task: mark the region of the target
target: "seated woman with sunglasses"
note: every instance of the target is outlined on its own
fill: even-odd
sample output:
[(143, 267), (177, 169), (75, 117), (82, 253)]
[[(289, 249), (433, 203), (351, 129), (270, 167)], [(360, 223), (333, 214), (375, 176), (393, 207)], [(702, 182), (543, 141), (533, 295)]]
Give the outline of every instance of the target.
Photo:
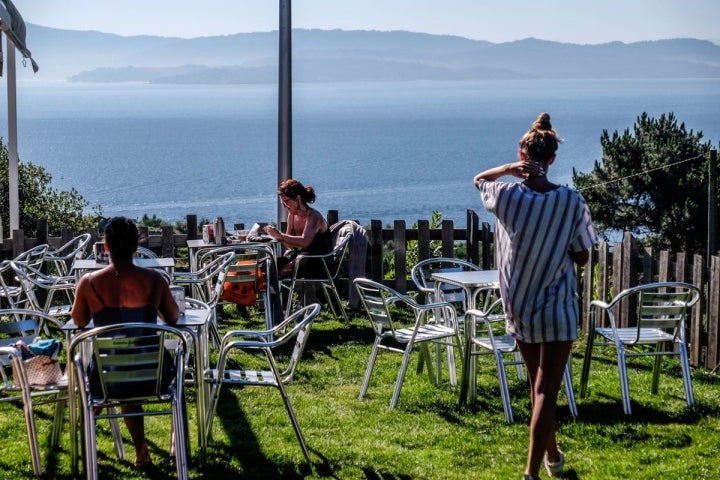
[[(278, 189), (278, 194), (283, 205), (288, 211), (287, 225), (286, 232), (282, 233), (274, 226), (265, 226), (265, 232), (276, 240), (278, 240), (286, 250), (286, 254), (278, 259), (278, 273), (280, 278), (292, 276), (295, 258), (299, 254), (309, 254), (313, 255), (329, 253), (332, 249), (332, 239), (327, 221), (321, 213), (308, 206), (316, 200), (315, 189), (311, 186), (305, 186), (296, 179), (289, 179), (282, 182)], [(301, 277), (309, 278), (318, 277), (318, 270), (323, 268), (320, 262), (306, 262), (298, 273)]]

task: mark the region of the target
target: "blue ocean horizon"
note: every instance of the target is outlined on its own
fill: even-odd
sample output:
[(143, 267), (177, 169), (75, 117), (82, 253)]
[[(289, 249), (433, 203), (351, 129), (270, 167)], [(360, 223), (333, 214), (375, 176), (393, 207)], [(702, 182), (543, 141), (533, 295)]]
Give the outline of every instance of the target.
[[(316, 187), (318, 211), (338, 210), (341, 218), (388, 223), (400, 218), (411, 224), (430, 217), (435, 209), (462, 228), (469, 207), (489, 222), (471, 179), (480, 170), (517, 159), (517, 141), (540, 112), (547, 111), (564, 141), (548, 177), (558, 183), (572, 185), (572, 169), (587, 173), (601, 157), (600, 137), (604, 129), (611, 132), (629, 130), (643, 111), (654, 117), (673, 112), (678, 120), (717, 146), (720, 139), (720, 79), (625, 80), (548, 80), (298, 84), (293, 86), (293, 176)], [(105, 215), (155, 216), (170, 222), (184, 220), (188, 213), (203, 218), (222, 216), (227, 224), (275, 221), (277, 217), (277, 87), (273, 85), (181, 85), (56, 83), (32, 81), (18, 83), (18, 148), (20, 161), (44, 166), (53, 177), (53, 188), (65, 190), (75, 187), (92, 206), (100, 204)], [(0, 132), (7, 132), (7, 118), (0, 120)]]

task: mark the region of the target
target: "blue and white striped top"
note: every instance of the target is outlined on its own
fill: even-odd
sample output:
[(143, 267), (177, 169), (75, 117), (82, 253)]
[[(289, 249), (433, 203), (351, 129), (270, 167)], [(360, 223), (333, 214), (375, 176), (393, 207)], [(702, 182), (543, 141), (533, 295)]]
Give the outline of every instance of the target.
[(587, 205), (578, 191), (562, 186), (544, 193), (535, 191), (522, 184), (494, 181), (480, 181), (478, 185), (485, 208), (497, 217), (496, 234), (496, 258), (500, 276), (500, 288), (507, 319), (506, 332), (519, 340), (528, 343), (576, 340), (578, 335), (579, 309), (576, 292), (576, 278), (574, 264), (568, 252), (580, 252), (589, 248), (598, 240)]

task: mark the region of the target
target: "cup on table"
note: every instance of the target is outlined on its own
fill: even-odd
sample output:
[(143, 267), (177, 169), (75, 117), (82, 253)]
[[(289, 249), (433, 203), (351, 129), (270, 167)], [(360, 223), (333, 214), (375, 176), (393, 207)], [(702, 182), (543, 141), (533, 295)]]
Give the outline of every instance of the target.
[(185, 291), (184, 287), (180, 286), (170, 286), (170, 291), (178, 306), (180, 314), (183, 315), (185, 314)]
[(105, 251), (105, 242), (96, 242), (93, 247), (93, 251), (96, 262), (100, 264), (109, 264), (109, 253)]

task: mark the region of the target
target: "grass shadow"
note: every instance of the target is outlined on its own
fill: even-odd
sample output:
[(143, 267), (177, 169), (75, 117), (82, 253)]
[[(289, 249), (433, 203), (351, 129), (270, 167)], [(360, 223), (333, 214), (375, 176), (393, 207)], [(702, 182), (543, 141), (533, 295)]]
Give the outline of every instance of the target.
[[(305, 478), (312, 468), (307, 464), (299, 466), (293, 463), (278, 463), (267, 458), (237, 398), (227, 387), (221, 390), (217, 409), (215, 415), (221, 423), (230, 443), (228, 446), (222, 445), (210, 446), (209, 450), (214, 450), (217, 455), (208, 455), (211, 460), (202, 469), (204, 478), (241, 479), (250, 479), (261, 478), (270, 480), (291, 479), (289, 480)], [(237, 462), (242, 466), (240, 471), (233, 466), (233, 462)], [(233, 387), (234, 391), (240, 390)]]

